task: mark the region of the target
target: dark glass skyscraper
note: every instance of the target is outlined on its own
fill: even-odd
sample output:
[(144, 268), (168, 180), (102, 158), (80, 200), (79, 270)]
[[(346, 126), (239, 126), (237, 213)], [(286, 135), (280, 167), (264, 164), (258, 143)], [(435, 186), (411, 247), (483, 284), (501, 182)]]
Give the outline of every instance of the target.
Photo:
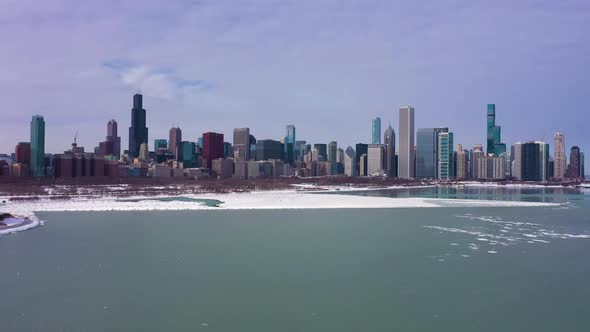
[(286, 128), (286, 135), (284, 141), (284, 147), (285, 161), (289, 163), (291, 163), (294, 161), (296, 152), (296, 148), (295, 144), (296, 140), (296, 133), (295, 126), (293, 125), (288, 125)]
[(135, 158), (139, 157), (140, 147), (143, 142), (147, 144), (148, 140), (148, 129), (146, 125), (146, 110), (142, 108), (142, 94), (135, 94), (133, 97), (133, 107), (131, 111), (131, 126), (129, 129), (129, 154), (131, 158)]
[(570, 152), (570, 160), (568, 170), (568, 178), (573, 179), (577, 179), (581, 177), (581, 155), (580, 150), (578, 146), (572, 146)]
[(257, 155), (256, 160), (280, 160), (282, 156), (282, 149), (283, 147), (280, 141), (273, 140), (269, 139), (263, 140), (258, 140), (256, 144), (257, 145), (256, 150)]
[(113, 119), (108, 122), (107, 127), (107, 131), (106, 142), (112, 142), (113, 148), (113, 154), (118, 160), (120, 157), (121, 143), (121, 139), (118, 135), (118, 127), (117, 122)]
[(495, 104), (488, 104), (487, 107), (487, 154), (493, 154), (498, 156), (502, 153), (506, 152), (506, 145), (503, 143), (501, 143), (501, 127), (495, 125)]
[(521, 179), (525, 181), (547, 181), (547, 167), (549, 159), (549, 149), (547, 144), (543, 142), (530, 142), (522, 144), (520, 162)]
[(203, 134), (203, 156), (206, 162), (206, 167), (210, 169), (212, 166), (212, 160), (223, 158), (224, 154), (224, 135), (220, 133), (208, 132)]
[(385, 168), (387, 176), (393, 177), (396, 176), (396, 169), (397, 165), (395, 155), (395, 141), (396, 137), (393, 129), (390, 124), (385, 132), (384, 136), (385, 154)]
[[(355, 176), (363, 176), (367, 174), (362, 174), (360, 173), (361, 167), (361, 156), (364, 155), (368, 155), (368, 144), (361, 143), (357, 143), (356, 145), (355, 164)], [(367, 160), (365, 157), (363, 163), (364, 164), (362, 169), (366, 170), (367, 168)]]
[(419, 128), (417, 132), (416, 163), (416, 178), (421, 179), (433, 179), (438, 177), (438, 141), (439, 133), (448, 132), (448, 128)]
[(319, 144), (314, 144), (314, 155), (316, 159), (317, 160), (321, 160), (325, 161), (328, 160), (327, 151), (327, 146), (326, 144), (318, 143)]
[(45, 176), (44, 158), (45, 154), (45, 124), (43, 116), (37, 115), (32, 117), (31, 123), (30, 134), (30, 165), (31, 175), (35, 177), (41, 177)]

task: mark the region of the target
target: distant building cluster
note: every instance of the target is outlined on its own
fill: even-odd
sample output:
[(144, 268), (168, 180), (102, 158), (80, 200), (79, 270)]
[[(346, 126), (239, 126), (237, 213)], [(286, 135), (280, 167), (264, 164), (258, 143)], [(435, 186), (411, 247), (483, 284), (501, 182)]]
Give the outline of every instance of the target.
[(372, 119), (371, 144), (360, 143), (340, 149), (337, 142), (308, 144), (306, 140), (297, 140), (295, 125), (286, 126), (285, 136), (278, 139), (256, 139), (248, 128), (234, 128), (232, 143), (226, 142), (223, 133), (206, 132), (194, 142), (184, 139), (180, 127), (170, 128), (168, 138), (156, 138), (150, 150), (147, 123), (147, 111), (143, 107), (142, 95), (134, 94), (128, 148), (122, 151), (116, 120), (107, 121), (107, 136), (91, 152), (77, 145), (75, 137), (70, 149), (60, 154), (46, 154), (45, 149), (45, 118), (40, 115), (33, 115), (30, 126), (30, 142), (18, 142), (12, 155), (0, 155), (0, 176), (70, 178), (92, 177), (101, 178), (145, 177), (162, 178), (229, 178), (248, 179), (289, 176), (373, 176), (396, 177), (407, 179), (472, 180), (569, 181), (584, 180), (584, 156), (578, 146), (571, 146), (568, 160), (564, 135), (556, 132), (553, 155), (549, 150), (549, 145), (543, 141), (520, 142), (514, 144), (508, 149), (501, 139), (501, 127), (496, 125), (496, 108), (494, 104), (487, 104), (487, 143), (485, 152), (481, 144), (465, 150), (461, 144), (455, 144), (454, 135), (448, 128), (414, 128), (415, 108), (408, 106), (400, 108), (398, 136), (390, 124), (382, 134), (381, 118)]

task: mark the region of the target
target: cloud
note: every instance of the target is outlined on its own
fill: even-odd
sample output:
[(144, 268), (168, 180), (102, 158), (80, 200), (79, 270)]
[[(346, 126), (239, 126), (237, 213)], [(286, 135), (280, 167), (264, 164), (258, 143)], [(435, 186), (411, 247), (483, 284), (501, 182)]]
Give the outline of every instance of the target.
[(125, 61), (112, 60), (114, 61), (107, 61), (103, 63), (103, 68), (113, 71), (117, 75), (121, 82), (134, 90), (147, 96), (168, 100), (184, 100), (189, 96), (187, 95), (206, 91), (212, 89), (212, 84), (203, 80), (189, 80), (178, 77), (172, 69), (156, 68), (146, 65), (135, 65)]

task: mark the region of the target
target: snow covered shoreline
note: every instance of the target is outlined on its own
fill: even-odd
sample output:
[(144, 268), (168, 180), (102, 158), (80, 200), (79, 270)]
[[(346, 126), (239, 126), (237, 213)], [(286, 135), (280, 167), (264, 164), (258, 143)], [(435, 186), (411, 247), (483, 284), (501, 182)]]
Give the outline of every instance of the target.
[[(179, 210), (245, 210), (268, 209), (337, 209), (392, 208), (430, 208), (453, 207), (523, 207), (556, 206), (560, 204), (548, 203), (508, 201), (463, 200), (455, 199), (413, 198), (398, 198), (343, 195), (325, 192), (294, 191), (267, 191), (244, 193), (214, 194), (191, 194), (172, 196), (168, 195), (128, 197), (124, 199), (113, 197), (91, 198), (76, 198), (61, 200), (43, 198), (34, 200), (22, 201), (8, 201), (0, 206), (0, 212), (7, 212), (27, 218), (32, 222), (19, 228), (11, 228), (10, 232), (26, 230), (39, 226), (43, 223), (36, 217), (36, 212), (59, 211), (156, 211)], [(211, 200), (220, 201), (217, 205), (209, 206), (201, 200)]]

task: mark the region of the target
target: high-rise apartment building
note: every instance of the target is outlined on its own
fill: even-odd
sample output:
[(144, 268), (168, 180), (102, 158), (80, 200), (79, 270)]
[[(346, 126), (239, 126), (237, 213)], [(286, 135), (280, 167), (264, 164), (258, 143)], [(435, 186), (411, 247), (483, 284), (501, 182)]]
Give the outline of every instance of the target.
[(560, 180), (565, 178), (567, 170), (567, 162), (565, 142), (564, 136), (560, 133), (556, 133), (554, 137), (555, 140), (554, 145), (554, 164), (553, 162), (554, 167), (553, 178)]
[(41, 177), (45, 176), (45, 124), (44, 117), (40, 115), (36, 115), (32, 117), (30, 129), (30, 168), (32, 176), (37, 177)]
[(453, 149), (454, 145), (453, 140), (453, 133), (447, 132), (440, 132), (438, 135), (438, 154), (437, 152), (438, 160), (438, 170), (437, 179), (450, 180), (454, 178), (454, 166)]
[(407, 179), (415, 177), (414, 170), (414, 108), (407, 106), (399, 109), (399, 142), (398, 165), (398, 177)]
[(384, 134), (385, 159), (385, 167), (386, 175), (393, 178), (396, 174), (397, 162), (396, 164), (395, 139), (395, 133), (390, 124)]
[(511, 174), (512, 178), (516, 179), (517, 180), (522, 180), (522, 152), (523, 144), (519, 142), (514, 144), (513, 144), (511, 148)]
[(473, 148), (471, 154), (471, 176), (474, 180), (479, 178), (479, 173), (478, 162), (479, 158), (481, 158), (486, 155), (483, 151), (483, 148), (481, 144), (475, 144)]
[(180, 161), (184, 160), (183, 159), (183, 155), (182, 157), (183, 150), (181, 146), (180, 145), (182, 141), (182, 130), (178, 127), (174, 127), (169, 130), (168, 148), (169, 152), (173, 155), (175, 160)]
[(581, 154), (580, 150), (578, 146), (572, 146), (570, 150), (570, 161), (568, 169), (568, 178), (571, 179), (577, 179), (581, 178)]
[(129, 154), (131, 158), (137, 158), (139, 155), (141, 143), (148, 143), (148, 129), (146, 123), (146, 111), (142, 105), (142, 94), (135, 94), (133, 97), (133, 107), (131, 111), (131, 127), (129, 127)]
[(463, 150), (462, 146), (458, 143), (455, 155), (456, 173), (456, 178), (461, 180), (466, 179), (467, 179), (469, 175), (468, 168), (468, 156), (465, 150)]
[(372, 120), (372, 144), (381, 144), (381, 117), (377, 117)]

